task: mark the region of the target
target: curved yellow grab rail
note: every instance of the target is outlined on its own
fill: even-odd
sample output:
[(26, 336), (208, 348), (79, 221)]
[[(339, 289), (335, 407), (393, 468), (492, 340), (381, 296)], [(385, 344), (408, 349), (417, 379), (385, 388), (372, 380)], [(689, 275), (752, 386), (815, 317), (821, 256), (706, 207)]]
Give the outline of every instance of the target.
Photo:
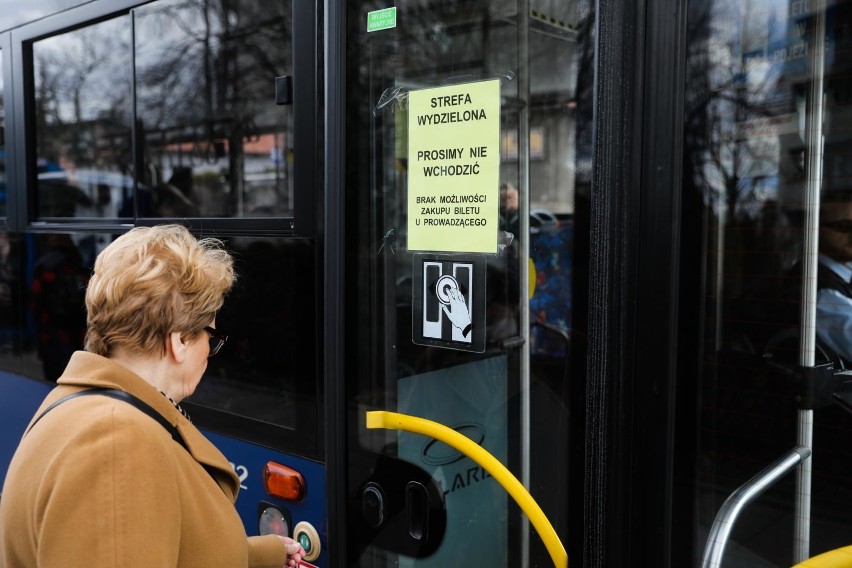
[(793, 568), (848, 568), (852, 567), (852, 546), (846, 546), (816, 556), (795, 565)]
[(568, 563), (567, 553), (551, 524), (539, 506), (523, 486), (503, 464), (487, 451), (469, 438), (446, 426), (430, 420), (403, 414), (385, 411), (367, 411), (366, 416), (366, 427), (372, 429), (380, 428), (402, 430), (424, 435), (438, 440), (452, 447), (466, 455), (492, 475), (514, 499), (528, 517), (544, 543), (556, 568), (567, 568)]

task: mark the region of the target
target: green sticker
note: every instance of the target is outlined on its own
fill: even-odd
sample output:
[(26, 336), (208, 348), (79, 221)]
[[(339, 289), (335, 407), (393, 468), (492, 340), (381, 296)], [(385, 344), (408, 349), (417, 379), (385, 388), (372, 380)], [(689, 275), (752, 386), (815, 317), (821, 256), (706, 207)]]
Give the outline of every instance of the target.
[(367, 31), (372, 32), (396, 27), (396, 7), (392, 7), (367, 13)]

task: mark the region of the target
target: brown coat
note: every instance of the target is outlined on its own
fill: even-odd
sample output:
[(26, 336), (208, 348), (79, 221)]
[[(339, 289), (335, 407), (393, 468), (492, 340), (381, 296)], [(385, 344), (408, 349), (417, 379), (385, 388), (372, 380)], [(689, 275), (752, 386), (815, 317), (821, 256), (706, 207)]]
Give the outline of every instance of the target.
[(143, 400), (178, 428), (189, 448), (188, 453), (160, 424), (130, 404), (103, 396), (80, 397), (64, 402), (46, 414), (24, 438), (12, 459), (0, 500), (0, 568), (180, 567), (185, 568), (283, 567), (287, 554), (283, 542), (276, 536), (248, 537), (233, 505), (240, 485), (227, 460), (164, 396), (137, 375), (106, 358), (86, 352), (76, 352), (61, 378), (58, 387), (48, 395), (37, 415), (52, 402), (72, 392), (95, 386), (121, 389)]

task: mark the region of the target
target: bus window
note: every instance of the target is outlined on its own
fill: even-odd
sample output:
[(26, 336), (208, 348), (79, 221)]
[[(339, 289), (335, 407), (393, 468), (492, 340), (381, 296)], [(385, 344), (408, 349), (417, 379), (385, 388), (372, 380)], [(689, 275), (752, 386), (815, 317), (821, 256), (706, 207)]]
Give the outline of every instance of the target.
[[(219, 353), (209, 360), (206, 374), (194, 395), (188, 399), (191, 414), (205, 417), (205, 425), (227, 433), (240, 433), (239, 428), (250, 421), (284, 428), (294, 433), (285, 441), (276, 433), (277, 444), (284, 444), (287, 450), (314, 458), (317, 441), (317, 375), (315, 369), (315, 346), (314, 279), (303, 275), (312, 273), (313, 249), (306, 240), (241, 237), (228, 240), (226, 244), (235, 258), (238, 279), (216, 319), (216, 327), (228, 336), (228, 341)], [(254, 437), (270, 429), (262, 426), (252, 430)]]
[(130, 201), (132, 178), (131, 124), (132, 120), (130, 30), (127, 17), (121, 17), (34, 42), (32, 47), (35, 132), (35, 153), (28, 158), (31, 179), (37, 180), (34, 210), (37, 220), (72, 218), (114, 218), (126, 215), (125, 207)]
[(86, 233), (70, 234), (47, 233), (36, 235), (27, 235), (0, 231), (0, 371), (31, 378), (54, 381), (60, 376), (72, 353), (82, 348), (85, 335), (86, 321), (84, 304), (85, 288), (89, 278), (93, 256), (111, 240), (108, 235)]
[(0, 231), (0, 370), (9, 370), (20, 365), (11, 363), (11, 358), (16, 360), (21, 351), (21, 315), (23, 311), (21, 307), (22, 295), (20, 286), (19, 253), (18, 238), (4, 231)]
[(4, 53), (0, 49), (0, 217), (5, 217), (6, 213), (6, 195), (7, 187), (5, 157), (5, 139), (6, 129), (4, 99), (5, 95), (4, 90), (4, 77), (3, 59)]
[(284, 107), (277, 107), (272, 95), (275, 77), (291, 73), (291, 10), (288, 2), (265, 3), (212, 1), (202, 3), (162, 0), (134, 10), (136, 95), (141, 160), (140, 181), (147, 189), (139, 193), (138, 216), (159, 218), (180, 217), (290, 217), (293, 212), (292, 113)]
[[(219, 432), (263, 438), (263, 432), (276, 432), (270, 443), (309, 457), (317, 457), (317, 376), (315, 365), (314, 279), (300, 276), (313, 270), (313, 252), (308, 240), (240, 237), (222, 240), (235, 259), (237, 281), (216, 318), (216, 327), (229, 336), (226, 344), (216, 356), (209, 359), (206, 375), (186, 406), (195, 422)], [(86, 328), (85, 289), (97, 256), (117, 235), (106, 233), (42, 233), (38, 235), (0, 232), (0, 371), (54, 382), (62, 373), (73, 352), (83, 348)]]

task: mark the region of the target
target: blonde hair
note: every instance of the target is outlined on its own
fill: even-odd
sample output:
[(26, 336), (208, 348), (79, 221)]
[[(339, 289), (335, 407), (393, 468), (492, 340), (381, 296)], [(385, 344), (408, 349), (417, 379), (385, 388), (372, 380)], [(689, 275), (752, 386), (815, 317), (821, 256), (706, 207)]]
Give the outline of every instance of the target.
[(87, 327), (85, 350), (108, 357), (119, 347), (137, 353), (166, 354), (165, 340), (171, 332), (179, 332), (194, 340), (214, 318), (235, 280), (233, 260), (220, 241), (208, 238), (198, 240), (182, 225), (162, 225), (151, 227), (138, 227), (119, 237), (101, 252), (95, 261), (94, 272), (86, 289)]

